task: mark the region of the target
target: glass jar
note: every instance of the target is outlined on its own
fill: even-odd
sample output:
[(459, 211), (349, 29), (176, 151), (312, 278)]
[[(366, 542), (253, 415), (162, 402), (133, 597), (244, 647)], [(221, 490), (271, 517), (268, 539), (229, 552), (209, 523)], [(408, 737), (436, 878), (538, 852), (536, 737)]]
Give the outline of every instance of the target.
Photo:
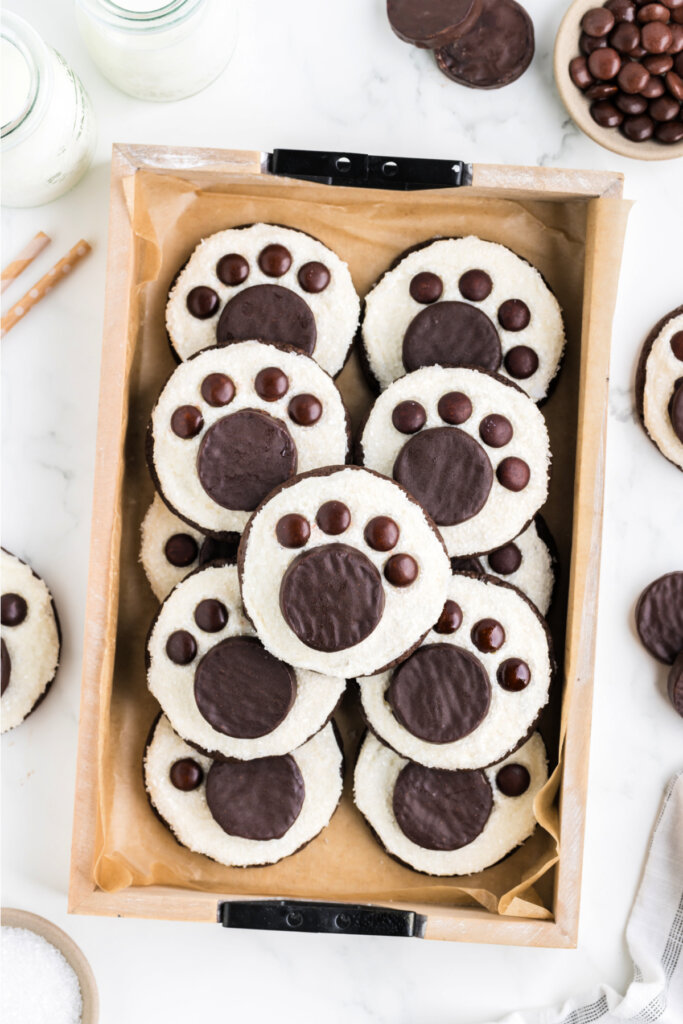
[(45, 44), (36, 31), (20, 17), (10, 12), (3, 12), (0, 25), (0, 55), (2, 82), (0, 101), (2, 168), (1, 196), (3, 205), (17, 207), (38, 206), (57, 198), (72, 188), (90, 166), (96, 142), (95, 122), (89, 99), (79, 79), (58, 53)]
[(236, 38), (236, 0), (93, 0), (76, 0), (76, 17), (81, 33), (92, 58), (101, 71), (116, 87), (133, 96), (149, 100), (164, 101), (177, 100), (201, 91), (220, 74), (231, 58)]

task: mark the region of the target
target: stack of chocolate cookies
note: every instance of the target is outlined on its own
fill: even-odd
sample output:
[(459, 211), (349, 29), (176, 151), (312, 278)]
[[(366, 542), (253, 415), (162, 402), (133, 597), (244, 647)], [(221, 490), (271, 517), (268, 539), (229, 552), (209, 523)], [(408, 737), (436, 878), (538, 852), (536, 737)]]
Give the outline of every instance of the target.
[(346, 361), (359, 322), (360, 304), (347, 266), (321, 242), (293, 229), (260, 223), (217, 233), (200, 244), (175, 279), (166, 311), (169, 340), (180, 362), (162, 389), (150, 418), (146, 454), (157, 493), (143, 524), (141, 561), (160, 604), (147, 640), (148, 686), (162, 707), (145, 752), (145, 780), (152, 806), (182, 844), (227, 865), (270, 864), (300, 849), (327, 825), (342, 795), (343, 754), (333, 715), (350, 679), (356, 681), (367, 730), (356, 761), (354, 801), (387, 851), (415, 870), (436, 875), (468, 874), (494, 864), (529, 837), (535, 828), (534, 800), (547, 780), (546, 751), (535, 724), (549, 694), (555, 666), (545, 616), (552, 596), (555, 558), (546, 526), (538, 514), (547, 497), (551, 454), (540, 402), (546, 397), (560, 366), (565, 340), (560, 307), (538, 271), (505, 247), (473, 237), (432, 240), (401, 255), (366, 296), (360, 334), (363, 361), (378, 397), (354, 440), (342, 396), (334, 380)]

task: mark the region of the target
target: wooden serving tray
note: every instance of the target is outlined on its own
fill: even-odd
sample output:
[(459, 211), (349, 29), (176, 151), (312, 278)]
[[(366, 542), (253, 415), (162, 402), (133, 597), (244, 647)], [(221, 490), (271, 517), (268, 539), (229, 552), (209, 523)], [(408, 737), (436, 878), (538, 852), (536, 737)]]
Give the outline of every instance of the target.
[[(70, 888), (71, 912), (209, 921), (237, 927), (406, 935), (441, 939), (548, 946), (574, 946), (577, 933), (587, 778), (601, 535), (605, 428), (611, 327), (627, 213), (620, 175), (601, 172), (463, 165), (466, 187), (407, 191), (350, 187), (275, 177), (262, 153), (116, 145), (113, 150), (108, 268)], [(560, 549), (561, 579), (550, 621), (564, 673), (546, 728), (560, 763), (537, 806), (540, 825), (534, 838), (500, 865), (464, 879), (430, 879), (391, 862), (370, 836), (347, 793), (329, 828), (302, 852), (277, 865), (254, 869), (226, 869), (179, 847), (148, 809), (140, 771), (144, 740), (156, 709), (145, 685), (143, 644), (155, 605), (137, 561), (140, 522), (153, 493), (145, 470), (142, 439), (153, 400), (173, 365), (163, 329), (164, 298), (174, 273), (200, 238), (214, 230), (257, 220), (286, 223), (319, 236), (347, 261), (361, 296), (401, 250), (428, 237), (472, 233), (509, 245), (541, 269), (564, 307), (568, 336), (567, 356), (555, 391), (544, 408), (555, 458), (550, 499), (544, 512)], [(357, 424), (371, 398), (354, 356), (338, 380)], [(348, 739), (358, 741), (353, 714), (343, 715)]]

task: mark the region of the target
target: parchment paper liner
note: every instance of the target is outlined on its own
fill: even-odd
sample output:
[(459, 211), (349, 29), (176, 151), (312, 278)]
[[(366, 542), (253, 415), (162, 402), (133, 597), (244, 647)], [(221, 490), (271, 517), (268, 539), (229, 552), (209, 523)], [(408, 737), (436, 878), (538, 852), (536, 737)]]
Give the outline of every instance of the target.
[[(345, 796), (329, 827), (301, 852), (276, 865), (252, 869), (228, 869), (179, 846), (151, 812), (142, 783), (141, 760), (147, 732), (158, 707), (145, 686), (143, 640), (157, 606), (138, 562), (140, 524), (153, 493), (144, 458), (144, 430), (159, 388), (174, 365), (164, 330), (164, 310), (169, 284), (200, 238), (223, 228), (260, 221), (277, 222), (309, 232), (333, 248), (348, 263), (361, 296), (402, 250), (431, 236), (473, 234), (508, 245), (541, 270), (563, 307), (568, 335), (568, 350), (559, 383), (545, 409), (554, 457), (550, 499), (543, 511), (559, 547), (561, 571), (551, 621), (559, 661), (564, 644), (570, 550), (586, 224), (589, 202), (603, 202), (603, 230), (596, 240), (596, 259), (609, 259), (612, 237), (620, 244), (630, 204), (617, 200), (523, 201), (473, 195), (467, 189), (413, 193), (390, 193), (287, 181), (256, 175), (222, 175), (197, 172), (185, 177), (139, 170), (125, 197), (137, 239), (136, 264), (138, 285), (129, 333), (130, 399), (121, 510), (122, 524), (119, 609), (113, 682), (101, 703), (98, 820), (94, 880), (105, 891), (153, 884), (248, 895), (481, 906), (493, 912), (535, 919), (552, 918), (553, 868), (559, 857), (557, 794), (560, 772), (556, 768), (535, 806), (540, 826), (530, 841), (498, 865), (466, 878), (434, 879), (397, 865), (377, 844), (351, 801), (351, 767), (361, 729), (355, 704), (347, 700), (339, 717), (348, 756)], [(355, 353), (338, 380), (356, 425), (372, 400)], [(565, 715), (561, 710), (562, 670), (542, 726), (553, 765), (563, 740)], [(564, 689), (564, 710), (571, 699), (571, 681)], [(615, 297), (604, 295), (609, 309)]]

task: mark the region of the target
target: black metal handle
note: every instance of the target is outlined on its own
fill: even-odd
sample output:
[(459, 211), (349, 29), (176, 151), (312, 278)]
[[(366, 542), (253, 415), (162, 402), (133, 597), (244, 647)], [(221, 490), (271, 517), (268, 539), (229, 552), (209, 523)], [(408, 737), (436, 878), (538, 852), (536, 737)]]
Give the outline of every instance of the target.
[(472, 166), (460, 160), (431, 159), (382, 156), (342, 152), (284, 149), (276, 149), (267, 157), (267, 169), (270, 174), (336, 185), (399, 190), (411, 190), (459, 187), (472, 184)]
[(423, 938), (427, 917), (411, 911), (364, 905), (320, 902), (275, 900), (237, 900), (220, 902), (218, 909), (218, 920), (225, 928), (236, 928), (325, 933), (410, 937)]

